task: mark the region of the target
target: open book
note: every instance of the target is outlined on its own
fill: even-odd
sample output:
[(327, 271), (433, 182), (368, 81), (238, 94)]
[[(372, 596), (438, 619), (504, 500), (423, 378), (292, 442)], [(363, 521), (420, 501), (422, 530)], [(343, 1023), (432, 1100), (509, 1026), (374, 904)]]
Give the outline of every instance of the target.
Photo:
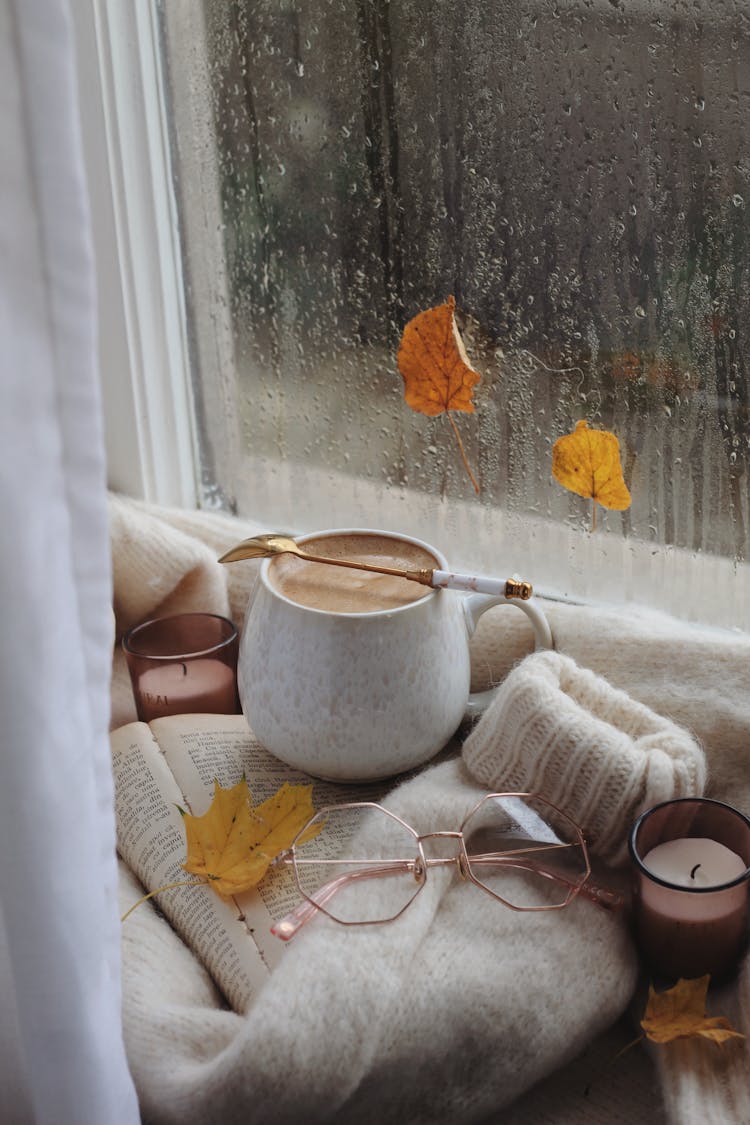
[[(319, 781), (285, 765), (267, 752), (252, 735), (243, 716), (187, 714), (123, 726), (111, 734), (115, 788), (118, 853), (148, 890), (193, 878), (183, 870), (187, 842), (178, 806), (201, 816), (212, 802), (215, 778), (225, 788), (246, 776), (255, 805), (271, 796), (284, 782), (313, 784), (313, 807), (355, 800), (379, 800), (390, 786), (389, 782), (349, 785)], [(233, 1009), (245, 1012), (270, 972), (284, 955), (284, 943), (270, 934), (270, 925), (299, 904), (300, 897), (289, 868), (271, 869), (256, 889), (225, 900), (207, 886), (178, 887), (160, 893), (154, 900), (192, 951), (200, 958)]]

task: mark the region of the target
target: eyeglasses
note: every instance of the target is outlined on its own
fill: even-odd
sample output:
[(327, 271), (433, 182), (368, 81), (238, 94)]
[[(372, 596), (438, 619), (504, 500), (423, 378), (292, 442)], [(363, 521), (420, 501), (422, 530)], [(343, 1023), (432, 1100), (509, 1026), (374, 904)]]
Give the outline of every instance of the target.
[[(474, 805), (458, 830), (421, 834), (399, 817), (375, 802), (354, 802), (322, 808), (303, 826), (288, 851), (276, 858), (275, 866), (291, 866), (303, 903), (272, 926), (272, 934), (289, 941), (318, 911), (340, 924), (352, 926), (389, 923), (399, 917), (421, 892), (431, 868), (453, 866), (461, 877), (515, 911), (545, 911), (565, 908), (580, 894), (606, 908), (615, 910), (624, 902), (618, 893), (591, 883), (591, 865), (582, 829), (563, 811), (535, 793), (489, 793)], [(426, 841), (454, 841), (453, 856), (428, 858), (425, 853)]]

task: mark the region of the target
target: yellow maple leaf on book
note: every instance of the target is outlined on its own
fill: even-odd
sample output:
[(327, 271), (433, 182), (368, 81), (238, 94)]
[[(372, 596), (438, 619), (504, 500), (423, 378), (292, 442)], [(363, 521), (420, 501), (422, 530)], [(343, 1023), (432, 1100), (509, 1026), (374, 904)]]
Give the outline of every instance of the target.
[(253, 807), (248, 782), (244, 778), (233, 787), (224, 790), (215, 779), (213, 800), (207, 812), (198, 818), (181, 810), (187, 838), (187, 857), (183, 866), (186, 871), (206, 878), (214, 890), (226, 897), (248, 890), (259, 883), (274, 858), (289, 847), (296, 836), (313, 814), (312, 785), (293, 785), (286, 783), (271, 797), (259, 805)]
[[(214, 796), (208, 810), (201, 816), (194, 816), (178, 806), (186, 832), (187, 855), (183, 868), (198, 879), (170, 883), (150, 891), (129, 908), (121, 919), (121, 923), (142, 903), (164, 891), (179, 887), (209, 886), (224, 898), (239, 894), (256, 886), (264, 876), (273, 859), (289, 848), (297, 835), (314, 813), (312, 802), (312, 785), (293, 785), (285, 782), (278, 791), (261, 804), (254, 806), (247, 780), (243, 778), (235, 786), (225, 789), (214, 779)], [(322, 822), (303, 835), (302, 840), (309, 840), (323, 828)]]

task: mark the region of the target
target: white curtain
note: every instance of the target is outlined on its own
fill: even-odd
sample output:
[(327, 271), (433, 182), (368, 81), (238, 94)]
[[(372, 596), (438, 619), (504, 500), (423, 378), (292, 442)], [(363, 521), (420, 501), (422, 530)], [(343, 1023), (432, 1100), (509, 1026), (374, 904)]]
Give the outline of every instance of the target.
[(0, 673), (0, 1121), (20, 1125), (28, 1121), (61, 1125), (128, 1125), (140, 1118), (125, 1060), (120, 1027), (119, 950), (112, 795), (107, 739), (111, 642), (111, 582), (106, 515), (105, 473), (95, 354), (96, 331), (92, 258), (78, 123), (72, 35), (67, 0), (0, 0)]

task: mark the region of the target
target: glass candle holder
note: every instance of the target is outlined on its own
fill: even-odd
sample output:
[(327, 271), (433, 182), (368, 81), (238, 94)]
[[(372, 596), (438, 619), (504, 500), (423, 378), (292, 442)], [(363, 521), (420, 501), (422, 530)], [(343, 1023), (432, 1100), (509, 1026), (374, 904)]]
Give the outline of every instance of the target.
[(138, 717), (142, 721), (183, 713), (215, 713), (230, 714), (239, 712), (236, 674), (238, 650), (238, 630), (232, 622), (217, 614), (187, 613), (148, 621), (129, 630), (122, 640), (130, 674)]
[(710, 799), (686, 798), (662, 803), (644, 813), (632, 827), (629, 844), (634, 873), (633, 918), (636, 941), (644, 961), (655, 975), (671, 980), (711, 975), (713, 982), (728, 978), (733, 973), (747, 941), (748, 893), (750, 886), (750, 819), (730, 806)]

